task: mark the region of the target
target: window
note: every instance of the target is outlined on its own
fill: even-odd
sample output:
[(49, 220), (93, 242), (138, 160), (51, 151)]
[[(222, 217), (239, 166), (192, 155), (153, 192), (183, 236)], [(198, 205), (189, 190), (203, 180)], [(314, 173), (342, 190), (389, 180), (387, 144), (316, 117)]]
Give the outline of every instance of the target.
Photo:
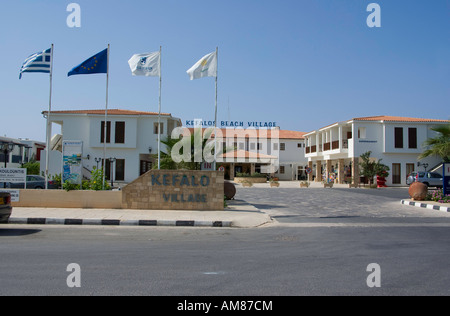
[(303, 148), (302, 143), (298, 143), (297, 146), (298, 148), (302, 148), (302, 146)]
[[(108, 121), (106, 127), (107, 131), (106, 138), (106, 143), (110, 143), (111, 141), (111, 121)], [(105, 121), (102, 121), (101, 124), (101, 133), (100, 142), (103, 143), (104, 143), (105, 136), (104, 132), (105, 130)]]
[(142, 175), (146, 173), (151, 170), (153, 165), (152, 162), (143, 160), (141, 160), (140, 163), (140, 175)]
[(413, 163), (407, 163), (406, 166), (406, 172), (407, 176), (411, 175), (415, 170), (415, 164)]
[(409, 128), (408, 130), (408, 134), (409, 148), (412, 149), (417, 149), (417, 128)]
[(255, 150), (256, 146), (256, 144), (254, 143), (250, 143), (250, 150)]
[(401, 164), (397, 163), (394, 163), (392, 166), (392, 177), (393, 175), (392, 183), (395, 184), (401, 184)]
[(118, 144), (124, 144), (125, 142), (125, 122), (116, 122), (115, 125), (115, 143)]
[(257, 149), (258, 151), (262, 150), (262, 143), (257, 143)]
[(362, 127), (358, 128), (358, 138), (363, 139), (367, 138), (366, 137), (366, 129), (365, 127)]
[(117, 159), (115, 163), (116, 164), (115, 169), (116, 167), (115, 174), (115, 180), (118, 181), (124, 181), (125, 179), (125, 159)]
[(395, 140), (395, 148), (403, 148), (403, 128), (395, 128), (395, 136), (394, 134)]
[(280, 151), (285, 151), (286, 147), (286, 144), (284, 143), (280, 143)]
[(279, 174), (285, 174), (285, 166), (281, 166), (280, 165)]
[[(158, 134), (158, 123), (154, 123), (154, 134)], [(164, 132), (164, 123), (160, 123), (160, 134), (163, 134)]]

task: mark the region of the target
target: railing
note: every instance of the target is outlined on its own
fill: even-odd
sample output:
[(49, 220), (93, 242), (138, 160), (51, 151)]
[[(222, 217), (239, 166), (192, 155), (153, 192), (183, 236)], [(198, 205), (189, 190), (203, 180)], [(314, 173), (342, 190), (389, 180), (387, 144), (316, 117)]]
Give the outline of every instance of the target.
[(339, 141), (333, 141), (332, 144), (332, 150), (338, 149), (340, 148), (339, 143)]

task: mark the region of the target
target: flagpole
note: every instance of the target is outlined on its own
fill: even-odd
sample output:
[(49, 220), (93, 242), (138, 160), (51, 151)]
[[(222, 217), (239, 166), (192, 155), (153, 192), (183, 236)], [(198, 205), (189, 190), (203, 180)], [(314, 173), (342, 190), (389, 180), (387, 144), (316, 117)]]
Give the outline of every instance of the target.
[(218, 170), (217, 169), (217, 165), (216, 167), (217, 161), (217, 122), (218, 102), (218, 70), (219, 66), (218, 57), (218, 47), (216, 47), (217, 70), (216, 72), (215, 83), (215, 128), (214, 133), (215, 137), (214, 152), (214, 171)]
[(160, 71), (159, 80), (159, 103), (158, 122), (158, 170), (160, 170), (161, 166), (161, 154), (160, 150), (161, 144), (161, 122), (160, 124), (161, 116), (161, 100), (162, 80), (162, 72), (161, 67), (162, 61), (162, 46), (160, 46), (160, 58), (159, 73)]
[(109, 80), (109, 62), (110, 48), (110, 44), (108, 44), (107, 55), (107, 64), (106, 85), (106, 98), (105, 113), (104, 132), (104, 136), (103, 143), (104, 141), (103, 156), (103, 190), (105, 190), (105, 186), (106, 164), (106, 151), (107, 131), (107, 126), (108, 106), (108, 100)]
[(49, 107), (47, 116), (46, 143), (46, 156), (45, 177), (45, 189), (48, 190), (49, 165), (49, 160), (50, 154), (49, 156), (50, 148), (51, 127), (50, 114), (51, 116), (52, 98), (52, 83), (53, 61), (53, 56), (54, 44), (52, 44), (51, 47), (51, 62), (49, 78), (50, 78), (50, 82), (49, 103)]

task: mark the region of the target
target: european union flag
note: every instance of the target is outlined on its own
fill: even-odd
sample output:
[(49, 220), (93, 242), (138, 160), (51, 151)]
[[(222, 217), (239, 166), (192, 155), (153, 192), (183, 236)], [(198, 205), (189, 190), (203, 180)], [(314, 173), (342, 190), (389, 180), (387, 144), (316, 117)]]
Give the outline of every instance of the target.
[(105, 50), (93, 56), (71, 70), (68, 74), (68, 76), (77, 75), (90, 74), (107, 73), (108, 57), (108, 49)]

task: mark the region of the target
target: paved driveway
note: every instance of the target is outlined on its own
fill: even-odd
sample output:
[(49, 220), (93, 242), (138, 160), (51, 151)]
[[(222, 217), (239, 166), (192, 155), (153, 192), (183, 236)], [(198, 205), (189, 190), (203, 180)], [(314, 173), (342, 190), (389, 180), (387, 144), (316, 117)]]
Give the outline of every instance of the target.
[(433, 218), (446, 218), (450, 221), (450, 214), (408, 206), (400, 204), (401, 199), (409, 198), (408, 188), (367, 189), (363, 188), (357, 189), (351, 189), (335, 188), (331, 189), (317, 188), (309, 188), (305, 189), (297, 188), (244, 188), (238, 185), (236, 199), (243, 199), (280, 221), (307, 221), (312, 219), (337, 220), (341, 221), (349, 220), (354, 221), (371, 219), (392, 218)]

